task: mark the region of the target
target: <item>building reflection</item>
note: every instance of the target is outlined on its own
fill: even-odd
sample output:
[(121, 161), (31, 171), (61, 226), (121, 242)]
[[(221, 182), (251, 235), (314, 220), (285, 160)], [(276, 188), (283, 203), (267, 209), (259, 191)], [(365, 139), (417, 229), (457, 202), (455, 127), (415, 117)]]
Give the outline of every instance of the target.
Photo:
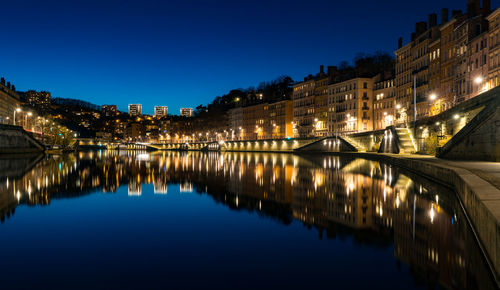
[(452, 193), (425, 180), (402, 173), (396, 168), (373, 161), (341, 158), (334, 156), (319, 156), (303, 157), (287, 154), (172, 152), (148, 154), (144, 152), (97, 151), (44, 159), (33, 166), (28, 164), (24, 174), (13, 176), (0, 176), (0, 215), (2, 223), (13, 216), (18, 205), (45, 205), (55, 198), (77, 197), (94, 192), (115, 193), (120, 186), (128, 186), (128, 195), (141, 196), (143, 184), (153, 184), (154, 194), (167, 194), (169, 184), (178, 185), (180, 192), (195, 192), (209, 195), (217, 202), (233, 209), (253, 212), (286, 224), (298, 220), (307, 227), (316, 230), (320, 238), (331, 238), (351, 236), (358, 242), (369, 245), (393, 246), (395, 259), (409, 266), (417, 283), (439, 284), (447, 288), (465, 288), (486, 289), (492, 287), (485, 264), (480, 257), (480, 252)]

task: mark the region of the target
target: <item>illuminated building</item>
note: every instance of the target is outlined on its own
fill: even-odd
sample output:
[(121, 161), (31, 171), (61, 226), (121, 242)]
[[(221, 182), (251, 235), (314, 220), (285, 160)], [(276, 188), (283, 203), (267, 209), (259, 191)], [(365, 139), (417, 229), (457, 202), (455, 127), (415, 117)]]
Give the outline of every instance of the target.
[(140, 123), (136, 122), (131, 122), (126, 125), (125, 133), (125, 137), (130, 141), (138, 141), (142, 140), (145, 136), (145, 130), (144, 126)]
[(270, 132), (269, 106), (266, 102), (263, 104), (259, 104), (246, 107), (243, 107), (242, 112), (242, 122), (243, 124), (242, 129), (244, 136), (244, 140), (270, 139)]
[(324, 68), (322, 64), (320, 67), (320, 71), (316, 78), (314, 88), (314, 109), (313, 132), (314, 137), (323, 137), (328, 135), (328, 86), (330, 82), (329, 75), (324, 74)]
[[(471, 91), (474, 80), (469, 77), (473, 76), (469, 73), (473, 68), (471, 66), (472, 58), (475, 58), (482, 54), (486, 55), (483, 50), (485, 45), (483, 42), (483, 46), (474, 41), (477, 37), (487, 38), (488, 22), (485, 17), (490, 13), (490, 0), (483, 0), (483, 6), (481, 7), (481, 0), (469, 0), (467, 3), (467, 13), (463, 17), (461, 22), (457, 24), (454, 30), (455, 48), (455, 73), (456, 103), (460, 103), (467, 99)], [(477, 51), (470, 51), (473, 40), (477, 45)], [(479, 58), (478, 60), (478, 69), (479, 67)], [(480, 78), (484, 78), (487, 76), (483, 76)]]
[(374, 121), (374, 130), (382, 130), (387, 127), (395, 124), (396, 109), (396, 105), (394, 80), (393, 76), (389, 74), (385, 75), (380, 74), (374, 78), (374, 103), (373, 107), (374, 113), (373, 112)]
[(475, 37), (468, 43), (467, 60), (468, 65), (465, 77), (467, 81), (467, 93), (464, 98), (464, 101), (475, 97), (488, 89), (488, 47), (487, 43), (490, 34), (486, 31)]
[(193, 109), (191, 108), (181, 108), (180, 111), (180, 115), (186, 117), (192, 117), (193, 115)]
[(4, 78), (1, 78), (0, 83), (0, 124), (15, 124), (15, 118), (20, 116), (16, 116), (19, 112), (15, 111), (20, 108), (20, 99), (18, 95), (15, 90), (15, 86), (10, 84), (10, 82), (6, 83)]
[(33, 90), (30, 90), (25, 93), (26, 101), (28, 104), (33, 105), (50, 105), (51, 101), (51, 94), (50, 92), (42, 91), (38, 92)]
[(269, 116), (270, 123), (269, 125), (269, 129), (271, 133), (271, 139), (281, 139), (289, 137), (293, 137), (293, 103), (290, 99), (278, 102), (268, 104)]
[[(439, 38), (429, 44), (429, 95), (441, 96), (441, 68), (440, 70), (441, 64), (441, 39)], [(435, 111), (432, 102), (429, 107), (430, 107), (428, 114), (432, 116), (436, 114), (436, 109)]]
[(128, 107), (128, 111), (130, 116), (138, 116), (142, 115), (142, 105), (140, 104), (129, 104)]
[(408, 120), (408, 115), (411, 102), (413, 99), (413, 92), (412, 67), (411, 44), (402, 45), (402, 39), (400, 38), (398, 42), (398, 49), (395, 53), (396, 57), (395, 73), (396, 99), (396, 109), (395, 124), (405, 124)]
[(238, 108), (234, 108), (228, 111), (228, 125), (229, 135), (228, 139), (233, 140), (244, 140), (245, 133), (243, 129), (243, 108), (239, 107)]
[(440, 73), (441, 88), (440, 90), (441, 96), (437, 96), (435, 102), (430, 105), (434, 107), (434, 114), (438, 114), (452, 107), (457, 97), (455, 83), (455, 59), (456, 55), (455, 46), (455, 35), (454, 33), (455, 29), (462, 20), (463, 17), (459, 10), (453, 13), (453, 19), (445, 23), (440, 27), (441, 39), (441, 60), (440, 67), (441, 75)]
[(115, 105), (102, 105), (101, 110), (102, 108), (102, 113), (107, 117), (111, 117), (116, 116), (117, 110), (117, 106)]
[(168, 115), (168, 107), (166, 106), (155, 106), (154, 109), (154, 117), (158, 118), (165, 117)]
[(500, 35), (500, 8), (498, 8), (488, 16), (487, 19), (489, 22), (489, 29), (488, 52), (489, 56), (488, 73), (488, 78), (487, 80), (488, 88), (492, 88), (500, 85)]
[(343, 82), (332, 84), (328, 86), (328, 123), (329, 132), (338, 133), (351, 133), (363, 131), (368, 131), (373, 129), (373, 103), (374, 81), (370, 78), (355, 78)]
[(315, 99), (314, 94), (315, 90), (315, 80), (312, 75), (308, 75), (310, 76), (304, 78), (304, 81), (293, 85), (293, 120), (295, 128), (294, 129), (294, 137), (310, 137), (314, 136), (314, 132), (313, 128), (314, 122), (314, 109)]

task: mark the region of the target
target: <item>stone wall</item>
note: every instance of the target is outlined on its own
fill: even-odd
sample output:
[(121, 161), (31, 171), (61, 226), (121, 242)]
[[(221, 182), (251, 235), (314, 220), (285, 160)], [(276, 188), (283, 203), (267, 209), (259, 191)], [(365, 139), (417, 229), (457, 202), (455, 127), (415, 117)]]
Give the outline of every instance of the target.
[(23, 130), (22, 127), (17, 126), (5, 125), (0, 125), (0, 154), (22, 153), (39, 152), (43, 152), (45, 148), (43, 144), (42, 144), (31, 136), (31, 134)]
[(464, 130), (455, 136), (438, 152), (437, 156), (441, 158), (457, 160), (477, 160), (499, 162), (500, 160), (500, 107), (488, 107), (483, 111), (464, 128)]

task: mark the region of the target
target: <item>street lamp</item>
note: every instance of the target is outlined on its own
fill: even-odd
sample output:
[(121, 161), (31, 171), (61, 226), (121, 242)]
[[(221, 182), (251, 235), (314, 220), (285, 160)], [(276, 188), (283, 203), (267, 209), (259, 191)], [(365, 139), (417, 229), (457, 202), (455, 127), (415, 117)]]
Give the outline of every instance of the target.
[(14, 111), (14, 118), (13, 122), (14, 124), (12, 125), (16, 125), (16, 111), (17, 113), (21, 112), (21, 109), (20, 108), (16, 108)]
[(31, 117), (32, 115), (31, 111), (30, 113), (29, 111), (25, 116), (25, 123), (23, 127), (27, 127), (28, 121), (28, 117)]

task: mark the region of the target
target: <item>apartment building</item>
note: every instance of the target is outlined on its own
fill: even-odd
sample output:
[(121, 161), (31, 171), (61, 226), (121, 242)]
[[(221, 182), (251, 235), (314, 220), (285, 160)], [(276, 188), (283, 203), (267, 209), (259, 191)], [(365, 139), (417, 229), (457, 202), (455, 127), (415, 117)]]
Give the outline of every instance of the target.
[(468, 80), (467, 94), (464, 100), (467, 100), (475, 97), (488, 89), (488, 81), (489, 67), (488, 56), (489, 52), (488, 45), (489, 32), (485, 31), (474, 38), (469, 42), (467, 52), (468, 54), (467, 59), (468, 63), (466, 75), (466, 79)]
[(142, 115), (142, 105), (140, 104), (129, 104), (128, 107), (128, 111), (130, 116), (138, 116)]
[(327, 124), (328, 114), (328, 93), (329, 77), (325, 74), (324, 70), (324, 66), (320, 65), (320, 72), (317, 77), (315, 81), (314, 94), (314, 108), (313, 131), (313, 135), (316, 137), (322, 137), (328, 135), (328, 128)]
[(500, 50), (500, 8), (498, 8), (487, 17), (489, 24), (489, 36), (488, 53), (489, 57), (488, 72), (488, 77), (487, 88), (491, 88), (500, 85), (500, 79), (499, 81), (500, 73), (500, 60), (499, 56)]
[(373, 118), (374, 122), (373, 126), (374, 130), (382, 130), (388, 127), (388, 126), (395, 125), (396, 107), (396, 92), (394, 76), (391, 74), (386, 75), (379, 75), (373, 78), (374, 86), (373, 99), (374, 103), (373, 108)]
[(332, 134), (352, 133), (357, 132), (373, 130), (373, 104), (374, 80), (371, 78), (356, 78), (346, 81), (332, 84), (328, 86), (328, 131)]
[(168, 114), (168, 107), (166, 106), (155, 106), (154, 109), (154, 117), (159, 118), (166, 117)]
[(242, 115), (242, 125), (243, 137), (245, 140), (270, 139), (270, 133), (269, 126), (270, 128), (269, 111), (269, 105), (266, 103), (245, 107), (243, 108)]
[(244, 138), (243, 123), (243, 109), (242, 107), (238, 107), (232, 109), (228, 111), (228, 129), (229, 135), (231, 140), (243, 140)]
[(408, 111), (413, 99), (413, 90), (412, 69), (411, 46), (411, 42), (403, 46), (402, 41), (400, 37), (398, 45), (398, 49), (395, 53), (396, 59), (395, 70), (396, 74), (395, 78), (396, 92), (396, 107), (395, 124), (403, 124), (407, 122)]
[(312, 75), (305, 77), (303, 82), (295, 84), (293, 87), (293, 111), (294, 133), (294, 137), (298, 138), (301, 137), (314, 137), (314, 127), (313, 129), (315, 114), (314, 116), (315, 104), (315, 88), (316, 82)]
[(293, 103), (290, 99), (278, 102), (272, 103), (268, 105), (269, 116), (270, 124), (269, 128), (271, 131), (271, 139), (281, 139), (293, 137)]

